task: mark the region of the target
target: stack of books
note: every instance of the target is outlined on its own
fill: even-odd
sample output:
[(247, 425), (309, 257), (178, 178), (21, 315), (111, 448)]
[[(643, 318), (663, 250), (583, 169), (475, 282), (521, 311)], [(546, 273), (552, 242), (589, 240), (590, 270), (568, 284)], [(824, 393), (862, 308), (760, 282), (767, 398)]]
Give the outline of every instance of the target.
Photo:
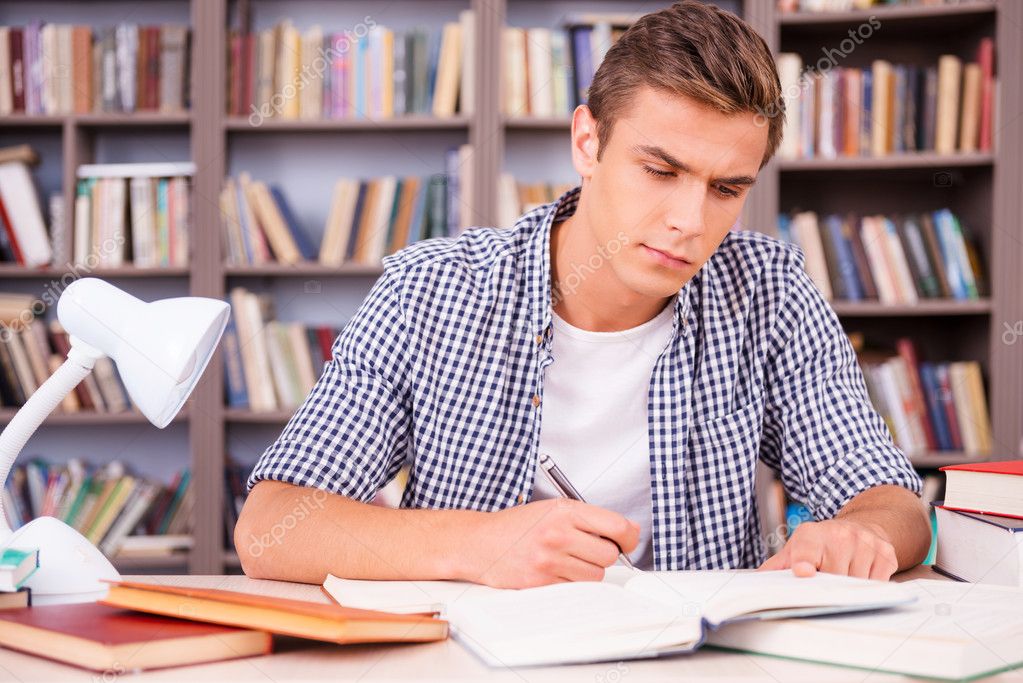
[[(5, 332), (0, 340), (0, 405), (8, 407), (20, 407), (52, 374), (65, 360), (70, 349), (68, 334), (56, 318), (48, 322), (34, 316), (41, 302), (28, 295), (14, 294), (0, 294), (0, 321), (4, 322)], [(112, 360), (105, 356), (97, 360), (94, 369), (57, 407), (57, 412), (70, 413), (89, 411), (101, 413), (122, 413), (134, 408)]]
[(85, 25), (52, 24), (36, 21), (24, 27), (0, 26), (0, 116), (15, 113), (47, 115), (148, 111), (181, 112), (189, 106), (189, 29), (180, 25), (144, 26), (128, 23), (95, 29)]
[(587, 102), (587, 93), (595, 73), (608, 49), (614, 44), (638, 15), (587, 13), (569, 16), (565, 29), (506, 27), (503, 34), (503, 81), (502, 112), (508, 116), (568, 117), (578, 105)]
[(472, 193), (472, 149), (468, 144), (449, 150), (444, 161), (448, 173), (408, 177), (388, 176), (372, 179), (341, 178), (335, 183), (319, 248), (301, 226), (281, 189), (252, 179), (247, 172), (226, 180), (220, 199), (223, 242), (228, 265), (258, 265), (274, 262), (288, 264), (313, 262), (336, 267), (348, 263), (372, 266), (379, 265), (385, 256), (422, 239), (433, 237), (454, 237), (471, 225), (474, 217), (468, 206)]
[(2, 610), (0, 614), (0, 646), (91, 670), (110, 676), (127, 671), (187, 665), (271, 654), (274, 633), (336, 644), (376, 642), (421, 642), (447, 638), (448, 622), (426, 615), (397, 616), (324, 604), (325, 600), (297, 600), (216, 589), (186, 588), (123, 581), (112, 584), (106, 598), (101, 602)]
[(308, 327), (300, 323), (286, 323), (275, 320), (271, 295), (253, 293), (241, 287), (232, 288), (229, 299), (234, 313), (225, 330), (223, 344), (227, 406), (233, 408), (264, 412), (293, 409), (301, 404), (323, 370), (324, 365), (331, 357), (331, 346), (340, 330), (325, 326)]
[(130, 475), (120, 461), (114, 460), (102, 466), (92, 466), (75, 457), (63, 464), (52, 463), (36, 458), (14, 468), (3, 491), (3, 504), (14, 529), (40, 516), (52, 516), (72, 526), (109, 557), (164, 556), (190, 546), (194, 497), (189, 470), (180, 471), (169, 485)]
[(189, 260), (189, 240), (191, 217), (190, 178), (196, 170), (192, 162), (158, 162), (153, 163), (95, 164), (80, 166), (77, 171), (78, 183), (74, 206), (73, 247), (73, 264), (93, 268), (116, 267), (130, 264), (142, 268), (187, 267)]
[(855, 341), (869, 396), (876, 410), (885, 420), (898, 446), (906, 453), (913, 455), (936, 451), (965, 451), (972, 457), (987, 457), (992, 451), (993, 441), (990, 421), (980, 365), (976, 361), (946, 362), (922, 362), (912, 340), (903, 337), (896, 342), (896, 353), (863, 349), (860, 341)]
[(825, 298), (850, 301), (876, 300), (883, 304), (912, 304), (921, 299), (975, 300), (987, 295), (985, 272), (977, 247), (959, 218), (947, 208), (932, 212), (902, 216), (862, 216), (829, 214), (820, 219), (815, 212), (805, 211), (779, 216), (779, 234), (782, 239), (798, 245), (805, 255), (805, 269)]
[(980, 41), (975, 62), (965, 63), (956, 55), (941, 55), (937, 65), (925, 67), (874, 60), (870, 68), (838, 67), (820, 69), (805, 68), (801, 56), (795, 53), (781, 53), (777, 60), (786, 112), (784, 136), (778, 154), (781, 159), (875, 155), (931, 150), (940, 153), (990, 151), (993, 146), (993, 120), (996, 85), (994, 70), (994, 42), (988, 37)]
[[(0, 149), (0, 261), (31, 267), (45, 266), (54, 260), (54, 246), (48, 233), (37, 191), (29, 166), (38, 164), (38, 156), (28, 144)], [(60, 215), (55, 217), (62, 217), (62, 202), (57, 194), (57, 203), (61, 205)], [(54, 233), (58, 231), (54, 225)]]
[(232, 31), (229, 37), (230, 51), (228, 78), (227, 113), (246, 117), (255, 126), (270, 118), (297, 119), (387, 118), (417, 114), (442, 118), (471, 113), (474, 96), (475, 62), (475, 19), (472, 10), (462, 10), (457, 22), (446, 22), (440, 32), (421, 27), (400, 33), (370, 21), (349, 32), (325, 33), (319, 25), (301, 32), (288, 20), (256, 33)]
[(941, 468), (946, 476), (944, 502), (935, 503), (938, 529), (935, 569), (954, 578), (973, 583), (988, 583), (1023, 588), (1023, 460), (958, 465)]

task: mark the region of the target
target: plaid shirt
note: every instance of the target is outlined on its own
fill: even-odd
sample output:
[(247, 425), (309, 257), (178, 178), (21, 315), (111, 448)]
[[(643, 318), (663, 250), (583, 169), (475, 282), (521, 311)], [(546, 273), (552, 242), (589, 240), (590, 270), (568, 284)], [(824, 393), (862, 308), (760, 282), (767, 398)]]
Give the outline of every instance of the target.
[[(512, 229), (473, 229), (454, 239), (428, 239), (384, 259), (384, 273), (333, 344), (333, 355), (315, 386), (276, 440), (261, 456), (247, 483), (277, 479), (369, 502), (407, 461), (411, 470), (401, 507), (495, 511), (528, 501), (532, 493), (541, 423), (544, 369), (551, 363), (551, 288), (549, 242), (551, 226), (575, 212), (579, 189), (524, 215)], [(880, 484), (896, 484), (920, 493), (921, 481), (870, 404), (856, 358), (836, 316), (804, 272), (800, 250), (755, 232), (732, 231), (676, 298), (672, 339), (656, 362), (649, 385), (648, 408), (654, 564), (658, 570), (754, 567), (766, 558), (753, 486), (758, 458), (778, 472), (788, 495), (806, 504), (815, 519), (831, 518), (856, 494)]]

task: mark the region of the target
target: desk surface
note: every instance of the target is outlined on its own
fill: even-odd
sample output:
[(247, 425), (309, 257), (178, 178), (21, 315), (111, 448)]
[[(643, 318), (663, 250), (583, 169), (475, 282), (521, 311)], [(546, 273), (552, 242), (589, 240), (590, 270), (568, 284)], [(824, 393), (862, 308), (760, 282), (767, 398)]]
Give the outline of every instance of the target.
[[(589, 683), (639, 683), (643, 681), (687, 680), (740, 681), (775, 683), (823, 683), (830, 682), (873, 683), (914, 680), (904, 677), (767, 657), (709, 650), (666, 659), (541, 668), (490, 669), (451, 639), (434, 643), (416, 644), (341, 646), (295, 639), (276, 638), (274, 655), (120, 676), (115, 673), (100, 674), (0, 648), (0, 682), (71, 681), (140, 681), (186, 681), (190, 683), (240, 681), (279, 683), (286, 681), (327, 681), (472, 680), (483, 679), (521, 683), (539, 683), (543, 681), (585, 681)], [(250, 579), (244, 576), (194, 576), (124, 577), (169, 584), (225, 589), (329, 603), (319, 586)], [(894, 580), (921, 578), (943, 578), (925, 566), (897, 575)], [(1018, 670), (985, 680), (1020, 682)]]

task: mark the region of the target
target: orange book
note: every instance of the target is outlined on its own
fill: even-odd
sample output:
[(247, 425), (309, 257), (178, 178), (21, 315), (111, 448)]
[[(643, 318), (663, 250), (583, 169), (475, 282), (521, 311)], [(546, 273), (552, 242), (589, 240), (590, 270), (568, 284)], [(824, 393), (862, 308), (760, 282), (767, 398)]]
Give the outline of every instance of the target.
[(92, 78), (93, 74), (92, 65), (92, 44), (91, 27), (77, 25), (72, 28), (72, 57), (73, 109), (76, 114), (88, 113), (92, 111), (93, 89)]
[(93, 603), (29, 607), (0, 611), (0, 646), (97, 671), (125, 671), (186, 665), (268, 654), (272, 651), (272, 637), (268, 632), (205, 624), (187, 620), (126, 611)]
[(268, 631), (272, 633), (342, 644), (376, 642), (425, 642), (445, 639), (448, 634), (448, 622), (425, 615), (397, 615), (381, 612), (224, 590), (181, 587), (122, 581), (112, 583), (108, 596), (101, 603), (106, 605), (224, 625)]

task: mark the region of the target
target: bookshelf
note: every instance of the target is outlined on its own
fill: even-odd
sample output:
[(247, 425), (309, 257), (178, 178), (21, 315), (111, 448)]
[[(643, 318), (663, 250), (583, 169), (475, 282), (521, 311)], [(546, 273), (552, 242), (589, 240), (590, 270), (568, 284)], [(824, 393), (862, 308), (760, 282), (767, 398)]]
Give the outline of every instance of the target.
[[(417, 156), (438, 161), (443, 148), (467, 142), (474, 146), (473, 223), (493, 226), (498, 220), (497, 178), (506, 170), (527, 181), (571, 181), (567, 117), (503, 116), (500, 104), (501, 52), (497, 50), (503, 26), (558, 26), (568, 12), (629, 12), (639, 15), (660, 6), (626, 0), (443, 0), (437, 3), (398, 0), (384, 8), (362, 0), (336, 2), (251, 0), (252, 24), (259, 29), (291, 15), (300, 26), (345, 27), (371, 11), (380, 23), (402, 27), (453, 20), (461, 9), (474, 9), (478, 44), (473, 114), (449, 118), (405, 117), (392, 119), (266, 120), (256, 127), (247, 118), (226, 115), (227, 31), (237, 22), (238, 3), (233, 0), (162, 0), (148, 5), (139, 20), (189, 22), (194, 84), (191, 111), (181, 114), (142, 113), (127, 115), (8, 116), (0, 118), (0, 144), (33, 143), (48, 169), (37, 170), (44, 190), (74, 188), (75, 169), (81, 163), (162, 159), (194, 161), (192, 254), (188, 269), (125, 268), (93, 271), (140, 296), (153, 298), (181, 293), (222, 298), (237, 284), (295, 303), (292, 320), (310, 311), (302, 295), (303, 285), (314, 281), (326, 296), (334, 326), (354, 310), (381, 271), (377, 266), (347, 265), (333, 269), (316, 264), (224, 266), (221, 254), (218, 196), (224, 178), (244, 170), (281, 182), (294, 206), (316, 206), (301, 222), (321, 226), (334, 178), (400, 172)], [(983, 365), (998, 455), (1016, 457), (1023, 434), (1023, 355), (1000, 341), (1003, 326), (1023, 319), (1023, 235), (1019, 228), (1023, 147), (1023, 88), (1009, 76), (1023, 59), (1023, 3), (967, 1), (953, 6), (879, 8), (869, 12), (805, 15), (779, 15), (772, 0), (723, 3), (742, 10), (775, 51), (810, 51), (875, 14), (883, 23), (875, 41), (857, 48), (858, 64), (878, 53), (902, 60), (939, 54), (954, 36), (953, 46), (968, 50), (978, 35), (995, 36), (1000, 83), (998, 143), (993, 153), (942, 155), (927, 152), (877, 158), (774, 160), (763, 170), (744, 210), (742, 225), (771, 233), (779, 212), (795, 202), (824, 211), (833, 200), (845, 210), (877, 211), (878, 186), (899, 188), (883, 199), (883, 211), (915, 210), (945, 200), (981, 229), (993, 295), (977, 301), (928, 301), (911, 306), (834, 302), (843, 323), (868, 333), (894, 329), (925, 340), (921, 348), (928, 357), (976, 359)], [(223, 358), (217, 353), (173, 428), (183, 432), (196, 487), (194, 545), (189, 555), (166, 560), (125, 560), (122, 570), (215, 573), (238, 570), (238, 557), (223, 539), (224, 461), (235, 447), (254, 460), (291, 416), (290, 410), (261, 413), (224, 407)], [(137, 415), (55, 415), (43, 426), (91, 439), (95, 426), (127, 442), (143, 431), (157, 432)], [(92, 3), (67, 0), (46, 5), (46, 20), (101, 24), (115, 22), (127, 0), (107, 0), (96, 18), (87, 15)], [(3, 286), (26, 292), (66, 273), (60, 266), (31, 270), (4, 265), (0, 269)], [(0, 13), (0, 24), (23, 23), (39, 14), (33, 2), (11, 2)], [(913, 453), (913, 465), (925, 470), (964, 460), (969, 453)], [(900, 190), (927, 183), (935, 172), (951, 172), (954, 185), (915, 193)], [(2, 425), (13, 411), (0, 411)]]

